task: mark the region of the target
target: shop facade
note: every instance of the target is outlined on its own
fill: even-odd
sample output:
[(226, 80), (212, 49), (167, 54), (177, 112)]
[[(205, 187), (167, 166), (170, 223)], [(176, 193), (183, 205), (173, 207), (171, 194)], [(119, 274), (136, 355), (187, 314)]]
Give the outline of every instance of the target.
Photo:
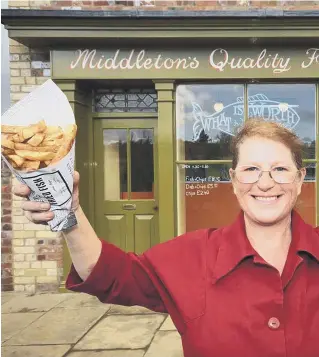
[[(233, 221), (239, 211), (227, 171), (231, 165), (230, 140), (249, 117), (260, 117), (277, 122), (295, 131), (304, 143), (304, 163), (307, 168), (306, 181), (296, 207), (306, 221), (313, 225), (318, 225), (318, 196), (317, 182), (319, 103), (319, 39), (318, 12), (287, 17), (262, 17), (252, 13), (241, 18), (229, 17), (188, 17), (186, 27), (184, 17), (178, 14), (165, 21), (159, 16), (145, 16), (138, 19), (122, 16), (108, 18), (100, 16), (77, 19), (60, 14), (44, 19), (35, 10), (33, 15), (22, 15), (16, 21), (8, 11), (3, 21), (7, 24), (10, 38), (30, 48), (39, 46), (50, 51), (50, 76), (65, 93), (74, 111), (78, 127), (76, 147), (76, 168), (81, 174), (80, 198), (82, 207), (99, 236), (126, 250), (141, 253), (152, 246), (189, 231), (209, 227), (220, 227)], [(71, 262), (63, 242), (59, 285), (61, 289)]]

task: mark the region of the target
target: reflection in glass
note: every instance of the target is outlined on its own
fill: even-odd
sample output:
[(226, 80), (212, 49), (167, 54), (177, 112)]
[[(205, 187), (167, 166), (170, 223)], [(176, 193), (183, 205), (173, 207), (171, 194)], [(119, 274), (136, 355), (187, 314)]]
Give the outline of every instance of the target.
[(179, 164), (177, 168), (178, 218), (178, 234), (198, 229), (211, 227), (215, 228), (230, 224), (236, 217), (239, 211), (239, 207), (230, 182), (229, 171), (231, 164), (224, 164), (206, 165), (202, 164), (194, 165)]
[(303, 181), (314, 182), (315, 182), (316, 178), (316, 163), (308, 163), (305, 165), (306, 169), (306, 173), (305, 180)]
[(315, 94), (315, 84), (255, 84), (253, 85), (248, 85), (248, 109), (249, 117), (261, 117), (267, 120), (274, 121), (283, 125), (288, 128), (293, 130), (302, 140), (304, 144), (304, 159), (315, 159), (315, 143), (316, 123), (315, 119), (316, 115)]
[(316, 177), (316, 163), (308, 163), (304, 166), (306, 166), (306, 171), (307, 171), (304, 183), (303, 182), (301, 193), (298, 198), (295, 208), (306, 222), (314, 227), (316, 224), (316, 185), (315, 181)]
[(242, 126), (244, 117), (244, 102), (243, 97), (244, 89), (244, 85), (180, 85), (177, 87), (176, 112), (177, 160), (206, 160), (227, 159), (231, 159), (230, 149), (229, 145), (232, 137), (238, 130)]
[(123, 193), (127, 193), (127, 133), (126, 129), (103, 129), (104, 155), (104, 184), (105, 200), (118, 200), (123, 198)]
[(153, 129), (130, 129), (131, 147), (131, 199), (150, 199), (154, 198), (154, 172), (153, 149)]

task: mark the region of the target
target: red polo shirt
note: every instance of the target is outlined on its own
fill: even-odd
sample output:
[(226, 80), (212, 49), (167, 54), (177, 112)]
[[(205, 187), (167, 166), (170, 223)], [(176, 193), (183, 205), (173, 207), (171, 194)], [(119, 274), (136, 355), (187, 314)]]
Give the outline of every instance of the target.
[(292, 241), (285, 266), (281, 277), (276, 269), (266, 263), (252, 247), (245, 233), (244, 220), (242, 212), (232, 225), (216, 230), (201, 230), (186, 234), (154, 247), (139, 256), (132, 253), (126, 253), (114, 246), (103, 241), (102, 250), (99, 260), (87, 280), (83, 282), (72, 266), (66, 285), (68, 289), (95, 295), (103, 302), (124, 305), (141, 305), (158, 312), (168, 312), (181, 335), (185, 357), (319, 357), (319, 229), (306, 224), (297, 213), (292, 213)]

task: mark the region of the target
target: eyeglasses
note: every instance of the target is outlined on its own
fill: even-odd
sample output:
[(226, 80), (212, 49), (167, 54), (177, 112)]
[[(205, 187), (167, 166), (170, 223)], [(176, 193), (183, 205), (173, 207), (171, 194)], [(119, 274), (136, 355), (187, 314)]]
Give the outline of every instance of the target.
[(284, 166), (275, 167), (270, 170), (262, 170), (258, 167), (252, 166), (240, 166), (233, 171), (233, 173), (236, 178), (240, 183), (244, 183), (249, 184), (256, 183), (261, 177), (264, 172), (268, 172), (271, 178), (277, 183), (282, 184), (286, 184), (293, 183), (297, 177), (300, 173), (300, 170), (296, 170), (290, 167), (282, 167)]

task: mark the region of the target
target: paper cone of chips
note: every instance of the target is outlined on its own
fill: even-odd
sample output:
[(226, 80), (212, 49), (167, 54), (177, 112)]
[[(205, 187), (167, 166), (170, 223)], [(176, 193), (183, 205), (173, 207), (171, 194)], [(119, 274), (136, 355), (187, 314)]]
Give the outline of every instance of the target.
[(51, 209), (55, 214), (55, 218), (48, 223), (52, 231), (62, 231), (70, 228), (77, 223), (75, 216), (71, 209), (73, 185), (75, 142), (77, 127), (72, 109), (65, 95), (51, 79), (40, 86), (13, 106), (2, 116), (1, 135), (1, 153), (8, 166), (19, 181), (29, 186), (31, 192), (29, 199), (34, 201), (47, 202), (51, 203)]

